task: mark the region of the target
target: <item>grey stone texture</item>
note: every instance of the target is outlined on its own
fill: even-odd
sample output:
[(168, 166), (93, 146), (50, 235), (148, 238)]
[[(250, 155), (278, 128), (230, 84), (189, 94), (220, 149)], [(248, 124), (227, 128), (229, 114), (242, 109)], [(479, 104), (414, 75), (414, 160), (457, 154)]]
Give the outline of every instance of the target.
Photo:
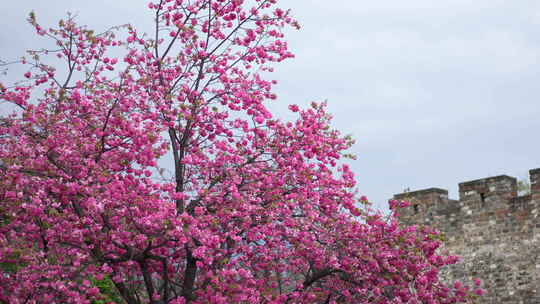
[(486, 292), (478, 303), (540, 304), (540, 168), (529, 171), (530, 177), (530, 194), (518, 196), (517, 182), (514, 177), (503, 175), (465, 182), (459, 184), (459, 200), (448, 199), (448, 190), (435, 188), (403, 193), (394, 195), (394, 199), (409, 201), (412, 205), (401, 210), (399, 219), (404, 224), (429, 225), (443, 232), (445, 236), (445, 245), (440, 250), (461, 257), (460, 263), (444, 268), (442, 275), (448, 282), (461, 281), (472, 285), (473, 278), (480, 278)]

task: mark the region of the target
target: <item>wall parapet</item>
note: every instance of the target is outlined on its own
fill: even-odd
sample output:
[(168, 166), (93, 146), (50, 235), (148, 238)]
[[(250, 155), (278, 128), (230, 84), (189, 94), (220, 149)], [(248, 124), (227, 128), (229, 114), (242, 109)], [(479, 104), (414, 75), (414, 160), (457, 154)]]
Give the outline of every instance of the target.
[[(403, 216), (408, 216), (420, 213), (428, 214), (436, 216), (438, 211), (444, 210), (446, 215), (448, 210), (435, 205), (452, 205), (451, 209), (455, 212), (462, 212), (467, 215), (482, 210), (494, 210), (515, 208), (517, 202), (521, 205), (530, 203), (531, 201), (540, 204), (540, 168), (529, 170), (530, 180), (530, 195), (522, 196), (518, 196), (517, 178), (506, 175), (502, 175), (473, 180), (459, 183), (459, 200), (453, 200), (448, 198), (448, 190), (434, 187), (430, 188), (395, 194), (392, 199), (409, 201), (412, 205), (411, 210), (402, 213)], [(458, 209), (455, 205), (459, 205)]]

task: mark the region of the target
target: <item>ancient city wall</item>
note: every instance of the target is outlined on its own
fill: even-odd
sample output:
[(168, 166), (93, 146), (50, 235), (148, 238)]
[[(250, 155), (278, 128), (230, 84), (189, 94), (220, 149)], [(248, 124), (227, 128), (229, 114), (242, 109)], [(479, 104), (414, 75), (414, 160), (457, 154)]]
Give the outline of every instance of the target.
[(518, 196), (516, 178), (504, 175), (492, 177), (466, 182), (459, 184), (459, 200), (448, 199), (448, 190), (434, 188), (398, 194), (393, 199), (410, 201), (411, 205), (401, 211), (400, 220), (406, 224), (418, 224), (434, 226), (445, 234), (446, 242), (444, 250), (448, 250), (450, 254), (461, 256), (462, 260), (458, 264), (445, 269), (444, 278), (451, 281), (460, 280), (468, 282), (477, 277), (482, 279), (486, 293), (483, 297), (481, 303), (540, 303), (540, 216), (540, 168), (530, 170), (530, 194)]

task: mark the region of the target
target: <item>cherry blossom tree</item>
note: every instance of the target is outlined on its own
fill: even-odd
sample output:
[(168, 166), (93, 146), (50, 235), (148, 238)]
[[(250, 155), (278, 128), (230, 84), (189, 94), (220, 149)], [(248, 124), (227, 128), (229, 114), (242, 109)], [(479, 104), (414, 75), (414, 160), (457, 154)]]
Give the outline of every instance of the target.
[[(392, 214), (388, 219), (369, 209), (366, 198), (356, 195), (354, 175), (344, 160), (353, 141), (332, 128), (324, 103), (314, 103), (306, 110), (290, 104), (298, 119), (289, 123), (275, 118), (264, 104), (277, 98), (271, 89), (275, 81), (265, 79), (277, 63), (293, 56), (284, 39), (284, 28), (299, 27), (288, 10), (277, 8), (277, 0), (162, 0), (148, 5), (156, 26), (147, 34), (127, 24), (99, 33), (77, 24), (71, 15), (55, 28), (42, 28), (33, 12), (28, 20), (39, 35), (55, 43), (55, 48), (30, 51), (20, 62), (27, 67), (24, 80), (12, 85), (0, 84), (0, 101), (16, 110), (0, 119), (0, 301), (7, 303), (85, 303), (109, 301), (132, 303), (451, 303), (473, 301), (472, 291), (458, 283), (448, 287), (439, 278), (438, 271), (458, 258), (439, 254), (441, 234), (426, 227), (400, 227)], [(392, 209), (396, 213), (404, 202), (392, 202)], [(170, 157), (171, 175), (164, 167)]]

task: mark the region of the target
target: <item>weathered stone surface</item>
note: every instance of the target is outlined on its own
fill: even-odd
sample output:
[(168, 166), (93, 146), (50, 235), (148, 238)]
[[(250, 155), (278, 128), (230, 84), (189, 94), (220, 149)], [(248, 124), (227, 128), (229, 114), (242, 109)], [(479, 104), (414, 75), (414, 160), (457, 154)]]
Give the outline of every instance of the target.
[(437, 228), (445, 234), (446, 242), (442, 249), (453, 255), (463, 257), (459, 263), (445, 269), (442, 277), (450, 282), (458, 280), (471, 284), (474, 278), (480, 278), (486, 291), (480, 302), (492, 304), (499, 303), (527, 304), (540, 303), (540, 207), (540, 168), (530, 170), (531, 193), (524, 196), (517, 196), (517, 183), (515, 178), (503, 175), (466, 182), (459, 184), (459, 200), (449, 199), (447, 190), (434, 188), (398, 194), (393, 199), (409, 201), (412, 205), (401, 211), (400, 221), (405, 224), (429, 225)]

